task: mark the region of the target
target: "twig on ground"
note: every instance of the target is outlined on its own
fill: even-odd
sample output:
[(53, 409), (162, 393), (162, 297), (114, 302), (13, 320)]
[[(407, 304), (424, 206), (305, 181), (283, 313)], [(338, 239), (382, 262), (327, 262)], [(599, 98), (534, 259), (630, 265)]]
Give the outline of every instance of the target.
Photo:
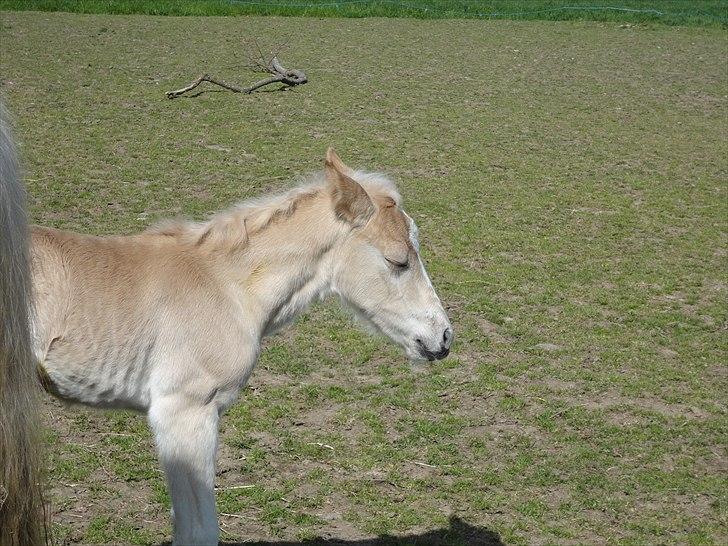
[(429, 468), (437, 468), (437, 466), (433, 465), (418, 461), (409, 461), (416, 465)]
[(221, 487), (215, 487), (215, 490), (218, 491), (232, 490), (241, 489), (249, 489), (257, 487), (256, 485), (235, 485), (237, 486)]
[(306, 445), (312, 445), (327, 449), (334, 451), (335, 449), (333, 446), (319, 442), (310, 442)]
[(172, 91), (166, 92), (166, 96), (170, 99), (178, 97), (194, 89), (204, 82), (212, 83), (236, 93), (250, 94), (255, 90), (261, 87), (274, 83), (280, 83), (287, 87), (291, 87), (307, 83), (307, 76), (302, 70), (292, 69), (287, 69), (283, 66), (275, 55), (267, 65), (255, 61), (256, 65), (263, 71), (272, 75), (255, 83), (248, 87), (241, 87), (211, 76), (205, 73), (200, 76), (188, 86)]
[(230, 517), (234, 518), (243, 519), (251, 519), (247, 516), (241, 515), (228, 513), (222, 512), (220, 512), (220, 516)]

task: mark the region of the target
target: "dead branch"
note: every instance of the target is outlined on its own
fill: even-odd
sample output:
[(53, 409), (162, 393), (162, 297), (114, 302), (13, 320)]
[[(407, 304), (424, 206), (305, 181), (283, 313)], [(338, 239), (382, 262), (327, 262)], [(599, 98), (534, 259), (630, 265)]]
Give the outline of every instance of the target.
[(261, 87), (274, 83), (280, 83), (287, 87), (291, 87), (307, 83), (307, 76), (302, 70), (292, 69), (285, 69), (275, 55), (267, 65), (256, 62), (256, 66), (265, 72), (271, 74), (271, 76), (255, 83), (248, 87), (240, 87), (211, 76), (207, 73), (203, 74), (189, 85), (180, 89), (166, 92), (166, 96), (170, 99), (178, 97), (194, 89), (202, 83), (207, 82), (212, 83), (236, 93), (240, 93), (249, 94)]

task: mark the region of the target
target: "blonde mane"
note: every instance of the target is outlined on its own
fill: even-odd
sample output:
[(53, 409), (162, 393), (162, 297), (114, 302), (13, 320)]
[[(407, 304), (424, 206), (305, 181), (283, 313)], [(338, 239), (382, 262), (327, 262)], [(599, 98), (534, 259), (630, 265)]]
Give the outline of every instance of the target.
[[(306, 178), (297, 186), (285, 191), (246, 200), (213, 215), (208, 220), (199, 222), (180, 219), (163, 220), (147, 229), (144, 233), (172, 238), (178, 242), (194, 246), (209, 245), (214, 248), (223, 243), (230, 248), (240, 248), (246, 245), (250, 236), (263, 230), (275, 222), (292, 216), (302, 202), (315, 198), (327, 189), (323, 173), (317, 173)], [(362, 171), (353, 171), (352, 178), (358, 182), (373, 199), (391, 198), (398, 207), (401, 202), (401, 197), (393, 181), (382, 174)]]

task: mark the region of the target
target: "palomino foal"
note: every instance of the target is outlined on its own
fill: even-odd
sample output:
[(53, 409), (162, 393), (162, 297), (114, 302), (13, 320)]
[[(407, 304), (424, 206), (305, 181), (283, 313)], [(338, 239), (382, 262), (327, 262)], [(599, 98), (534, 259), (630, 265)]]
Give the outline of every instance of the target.
[(411, 359), (432, 360), (447, 356), (453, 337), (452, 328), (419, 258), (416, 224), (401, 210), (400, 197), (392, 183), (380, 175), (351, 171), (330, 148), (327, 154), (324, 176), (284, 194), (242, 204), (201, 223), (167, 223), (136, 236), (96, 237), (38, 227), (32, 229), (32, 260), (35, 292), (34, 347), (45, 387), (58, 397), (92, 406), (130, 408), (147, 413), (167, 479), (173, 506), (174, 542), (179, 545), (217, 545), (219, 533), (214, 496), (215, 459), (219, 418), (248, 380), (258, 356), (262, 338), (290, 322), (312, 302), (332, 292), (368, 324), (400, 345)]

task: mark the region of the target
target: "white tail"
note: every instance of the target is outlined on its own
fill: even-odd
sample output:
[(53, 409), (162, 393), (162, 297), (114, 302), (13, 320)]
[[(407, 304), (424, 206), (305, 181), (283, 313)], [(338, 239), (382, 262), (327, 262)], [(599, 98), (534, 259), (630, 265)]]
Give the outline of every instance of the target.
[(15, 148), (10, 131), (7, 113), (0, 102), (0, 544), (10, 546), (33, 546), (46, 542), (47, 536), (40, 478), (40, 441), (36, 416), (37, 396), (39, 391), (31, 349), (28, 314), (31, 283), (28, 260), (28, 235), (25, 208), (25, 193), (21, 182)]

